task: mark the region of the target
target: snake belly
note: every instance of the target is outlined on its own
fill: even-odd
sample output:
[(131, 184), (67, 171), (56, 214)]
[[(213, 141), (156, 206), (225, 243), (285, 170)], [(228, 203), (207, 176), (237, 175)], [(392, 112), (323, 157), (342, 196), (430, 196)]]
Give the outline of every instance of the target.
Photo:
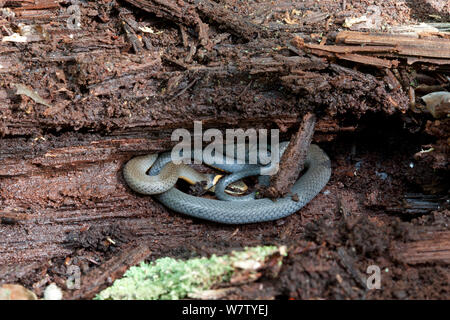
[[(316, 145), (310, 145), (305, 163), (305, 168), (307, 169), (291, 188), (291, 194), (296, 194), (298, 199), (293, 200), (291, 195), (281, 198), (273, 200), (267, 198), (244, 201), (227, 201), (211, 199), (193, 196), (183, 192), (175, 187), (170, 188), (166, 192), (154, 195), (163, 205), (177, 212), (198, 218), (220, 223), (229, 224), (240, 224), (255, 223), (280, 219), (290, 215), (299, 210), (309, 202), (319, 193), (329, 180), (331, 175), (331, 167), (330, 160), (323, 150)], [(127, 174), (125, 179), (129, 185), (146, 185), (141, 181), (135, 181), (143, 177), (141, 175)], [(142, 170), (132, 170), (132, 172), (143, 171)], [(135, 165), (140, 164), (136, 160)]]

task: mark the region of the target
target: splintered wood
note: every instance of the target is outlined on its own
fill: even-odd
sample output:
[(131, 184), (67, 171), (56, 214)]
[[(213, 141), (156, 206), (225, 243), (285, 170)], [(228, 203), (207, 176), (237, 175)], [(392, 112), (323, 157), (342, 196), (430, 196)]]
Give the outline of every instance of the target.
[[(279, 169), (278, 173), (271, 177), (270, 182), (270, 186), (267, 188), (261, 188), (260, 192), (263, 197), (276, 198), (284, 196), (289, 193), (299, 174), (304, 168), (304, 164), (306, 159), (309, 147), (313, 137), (316, 121), (316, 117), (313, 113), (308, 113), (302, 118), (302, 123), (296, 134), (294, 134), (288, 146), (281, 159), (280, 169)], [(295, 194), (294, 197), (298, 197)]]
[(33, 1), (17, 1), (22, 5), (14, 10), (17, 12), (22, 11), (35, 10), (52, 9), (59, 8), (59, 1), (55, 0), (37, 0)]
[(392, 249), (393, 255), (399, 260), (405, 263), (411, 264), (428, 263), (435, 262), (450, 263), (450, 231), (438, 231), (436, 232), (432, 232), (431, 235), (423, 236), (423, 239), (419, 239), (416, 241), (404, 243), (395, 243)]
[(445, 58), (450, 59), (450, 40), (434, 38), (422, 39), (410, 36), (385, 34), (370, 34), (359, 32), (342, 32), (337, 35), (336, 42), (338, 43), (355, 44), (377, 46), (391, 46), (397, 54), (405, 56), (423, 56), (433, 58)]
[[(336, 58), (373, 66), (388, 68), (399, 66), (399, 62), (396, 58), (406, 58), (408, 64), (412, 64), (416, 62), (433, 63), (439, 65), (450, 65), (450, 40), (447, 38), (420, 38), (412, 36), (381, 33), (375, 34), (362, 32), (342, 31), (336, 37), (336, 45), (301, 44), (306, 48), (316, 55)], [(302, 42), (296, 41), (297, 44)], [(382, 56), (386, 58), (380, 58)]]

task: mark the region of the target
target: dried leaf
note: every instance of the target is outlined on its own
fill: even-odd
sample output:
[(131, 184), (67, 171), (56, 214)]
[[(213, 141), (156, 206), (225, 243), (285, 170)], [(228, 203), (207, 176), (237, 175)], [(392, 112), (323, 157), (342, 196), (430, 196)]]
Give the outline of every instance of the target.
[(34, 90), (30, 89), (26, 86), (21, 84), (11, 84), (16, 87), (17, 91), (16, 92), (17, 95), (22, 95), (22, 94), (27, 96), (34, 100), (37, 104), (38, 103), (42, 104), (48, 107), (52, 107), (49, 103), (39, 96)]
[(450, 111), (450, 93), (445, 91), (437, 91), (439, 92), (434, 92), (426, 95), (421, 98), (426, 103), (426, 107), (433, 116), (435, 118), (439, 118), (448, 115)]

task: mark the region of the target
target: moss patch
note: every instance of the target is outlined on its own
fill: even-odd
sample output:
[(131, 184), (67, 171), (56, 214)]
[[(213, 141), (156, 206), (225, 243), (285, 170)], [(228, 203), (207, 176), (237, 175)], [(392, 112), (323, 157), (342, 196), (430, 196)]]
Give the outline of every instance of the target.
[(266, 246), (262, 247), (246, 248), (244, 251), (235, 251), (228, 255), (220, 256), (213, 255), (209, 258), (204, 257), (190, 259), (185, 261), (171, 258), (162, 258), (150, 263), (143, 262), (138, 266), (132, 267), (124, 274), (123, 278), (116, 280), (113, 285), (98, 294), (94, 299), (101, 300), (111, 299), (142, 300), (169, 299), (179, 299), (187, 297), (189, 293), (194, 293), (209, 289), (214, 283), (227, 282), (231, 277), (236, 269), (246, 265), (253, 269), (256, 264), (263, 263), (267, 256), (277, 251), (279, 248), (272, 246)]

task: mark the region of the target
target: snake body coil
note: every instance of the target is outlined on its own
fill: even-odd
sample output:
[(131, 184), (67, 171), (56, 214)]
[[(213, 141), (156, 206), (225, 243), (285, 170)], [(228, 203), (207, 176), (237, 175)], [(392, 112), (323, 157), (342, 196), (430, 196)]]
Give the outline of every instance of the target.
[(142, 194), (153, 194), (163, 204), (174, 211), (194, 217), (227, 224), (242, 224), (276, 220), (290, 215), (299, 210), (315, 197), (327, 183), (331, 175), (331, 167), (329, 157), (316, 145), (310, 145), (305, 163), (306, 170), (291, 188), (291, 194), (296, 194), (298, 199), (294, 200), (290, 195), (274, 200), (266, 198), (243, 201), (224, 201), (193, 196), (185, 193), (174, 187), (174, 182), (185, 168), (174, 165), (167, 167), (169, 163), (162, 168), (157, 176), (149, 176), (145, 173), (158, 156), (153, 155), (134, 158), (127, 163), (124, 169), (125, 180), (132, 189)]

